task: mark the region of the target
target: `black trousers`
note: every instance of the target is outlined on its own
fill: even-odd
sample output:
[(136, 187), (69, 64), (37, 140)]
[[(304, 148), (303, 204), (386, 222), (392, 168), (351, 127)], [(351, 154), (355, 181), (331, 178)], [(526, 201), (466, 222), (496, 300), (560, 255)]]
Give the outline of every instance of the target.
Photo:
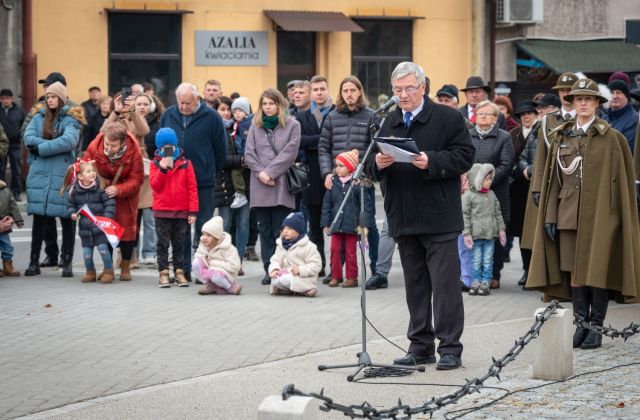
[(321, 224), (322, 205), (312, 205), (314, 206), (306, 205), (307, 210), (309, 219), (309, 231), (308, 235), (310, 240), (316, 245), (319, 253), (320, 253), (322, 261), (322, 267), (324, 270), (326, 263), (325, 248), (324, 239), (324, 235)]
[(158, 269), (160, 271), (169, 269), (168, 253), (170, 245), (172, 248), (172, 261), (174, 269), (184, 269), (184, 250), (185, 240), (187, 233), (188, 224), (186, 219), (168, 218), (161, 218), (155, 217), (157, 239), (157, 250), (156, 248)]
[(58, 260), (59, 250), (57, 242), (57, 228), (56, 219), (53, 217), (47, 217), (44, 223), (44, 231), (43, 235), (45, 246), (45, 253), (49, 258), (53, 260)]
[(257, 207), (256, 210), (261, 250), (261, 257), (265, 273), (268, 274), (268, 268), (270, 263), (270, 259), (275, 252), (276, 246), (276, 240), (279, 236), (283, 222), (286, 217), (293, 209), (282, 206), (275, 206), (273, 207)]
[(521, 255), (523, 263), (523, 269), (524, 271), (528, 271), (529, 269), (532, 256), (532, 251), (528, 249), (520, 248)]
[[(32, 258), (39, 258), (43, 241), (47, 233), (52, 233), (48, 230), (52, 225), (54, 234), (56, 224), (55, 217), (33, 215), (33, 222), (32, 233), (31, 254)], [(69, 218), (60, 218), (62, 229), (62, 246), (61, 253), (63, 257), (72, 258), (74, 250), (75, 238), (75, 222)], [(58, 247), (56, 242), (55, 247), (55, 253), (49, 254), (48, 249), (44, 249), (50, 257), (57, 257)], [(53, 239), (55, 242), (55, 235)]]
[(255, 246), (257, 242), (259, 231), (258, 233), (257, 213), (255, 208), (250, 208), (249, 227), (249, 235), (248, 239), (247, 246)]
[(439, 338), (438, 353), (442, 356), (446, 354), (461, 355), (463, 347), (460, 341), (464, 326), (464, 310), (460, 284), (460, 262), (458, 254), (457, 241), (458, 233), (435, 235), (415, 235), (399, 236), (397, 240), (405, 281), (406, 299), (410, 315), (410, 319), (407, 336), (411, 342), (408, 351), (424, 356), (433, 355), (435, 348), (435, 338)]

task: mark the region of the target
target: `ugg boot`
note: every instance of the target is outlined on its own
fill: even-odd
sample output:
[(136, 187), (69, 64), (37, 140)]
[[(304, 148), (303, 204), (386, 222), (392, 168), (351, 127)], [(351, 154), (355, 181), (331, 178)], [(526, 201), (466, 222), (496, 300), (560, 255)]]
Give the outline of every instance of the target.
[(108, 284), (113, 282), (115, 278), (114, 270), (112, 269), (105, 269), (100, 275), (99, 280), (101, 284)]
[(39, 275), (41, 274), (39, 262), (39, 250), (37, 254), (33, 252), (31, 254), (29, 267), (25, 270), (25, 276), (32, 276)]
[(190, 285), (189, 284), (185, 276), (184, 271), (183, 269), (176, 269), (175, 272), (175, 280), (176, 284), (180, 287), (187, 287)]
[(3, 260), (3, 275), (6, 276), (12, 277), (16, 277), (20, 276), (20, 272), (18, 271), (14, 268), (12, 260)]
[[(571, 287), (572, 300), (573, 304), (573, 313), (579, 315), (587, 322), (589, 322), (589, 287)], [(581, 346), (587, 335), (588, 331), (585, 327), (578, 326), (573, 337), (573, 348), (577, 348)]]
[(139, 267), (139, 263), (137, 255), (137, 247), (134, 247), (134, 248), (130, 261), (130, 269), (138, 269)]
[[(590, 287), (591, 298), (590, 301), (590, 323), (595, 326), (602, 326), (608, 309), (609, 294), (607, 289), (594, 287)], [(583, 349), (593, 349), (601, 347), (602, 335), (590, 330), (589, 330), (585, 339), (580, 347)]]
[(73, 277), (72, 264), (72, 257), (74, 256), (67, 254), (63, 254), (61, 261), (62, 261), (62, 277)]
[(130, 260), (124, 260), (124, 258), (121, 262), (120, 267), (121, 269), (119, 281), (131, 281), (132, 279), (130, 269)]
[(159, 274), (159, 282), (158, 287), (161, 288), (169, 288), (170, 286), (169, 269), (164, 269), (166, 270), (161, 270)]
[(82, 283), (96, 282), (96, 271), (94, 270), (86, 270), (86, 271), (85, 275), (81, 278), (81, 283)]

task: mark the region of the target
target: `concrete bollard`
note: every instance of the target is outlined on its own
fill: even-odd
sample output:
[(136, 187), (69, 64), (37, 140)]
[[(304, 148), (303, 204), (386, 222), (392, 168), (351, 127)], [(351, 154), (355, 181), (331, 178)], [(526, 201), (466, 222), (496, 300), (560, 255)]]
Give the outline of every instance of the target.
[(316, 420), (318, 417), (320, 401), (314, 398), (309, 397), (295, 396), (290, 397), (286, 400), (283, 400), (281, 395), (272, 395), (264, 399), (258, 407), (258, 420)]
[[(574, 331), (573, 320), (574, 319), (572, 310), (568, 309), (557, 309), (544, 324), (540, 331), (539, 337), (532, 341), (534, 354), (533, 361), (533, 378), (551, 381), (562, 380), (567, 378), (573, 375), (573, 354), (572, 339)], [(546, 309), (541, 308), (534, 313), (536, 317)]]

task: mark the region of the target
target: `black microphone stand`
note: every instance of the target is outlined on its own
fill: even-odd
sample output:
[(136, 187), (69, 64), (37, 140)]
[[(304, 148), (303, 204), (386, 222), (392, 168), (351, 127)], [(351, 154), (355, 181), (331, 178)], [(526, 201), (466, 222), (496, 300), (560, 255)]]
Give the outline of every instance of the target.
[(323, 371), (328, 369), (351, 368), (357, 368), (353, 374), (346, 376), (349, 382), (353, 381), (358, 374), (365, 368), (391, 368), (401, 370), (425, 372), (424, 366), (407, 366), (380, 364), (373, 364), (367, 351), (366, 300), (366, 266), (365, 243), (367, 238), (369, 223), (369, 216), (366, 212), (365, 207), (365, 188), (364, 183), (366, 176), (364, 173), (364, 167), (372, 151), (381, 129), (388, 115), (388, 110), (383, 112), (383, 117), (378, 125), (374, 120), (369, 128), (370, 138), (370, 143), (362, 159), (353, 174), (350, 185), (333, 220), (328, 232), (332, 233), (338, 220), (343, 214), (345, 205), (351, 194), (352, 190), (359, 179), (360, 195), (360, 210), (359, 214), (360, 238), (360, 258), (362, 269), (360, 270), (361, 306), (362, 350), (357, 353), (358, 363), (337, 365), (318, 365), (318, 370)]

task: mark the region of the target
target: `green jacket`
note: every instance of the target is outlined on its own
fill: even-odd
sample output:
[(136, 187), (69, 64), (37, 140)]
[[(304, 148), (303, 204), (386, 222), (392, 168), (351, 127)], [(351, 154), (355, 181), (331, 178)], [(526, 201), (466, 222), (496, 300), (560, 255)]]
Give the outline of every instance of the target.
[(23, 223), (23, 219), (20, 212), (16, 202), (10, 189), (5, 182), (0, 180), (0, 219), (10, 214), (14, 219), (16, 223)]
[(492, 190), (485, 193), (480, 192), (484, 178), (488, 173), (496, 171), (492, 164), (474, 164), (468, 173), (469, 186), (469, 190), (464, 193), (462, 197), (462, 203), (464, 223), (463, 235), (470, 234), (474, 240), (479, 239), (483, 239), (490, 240), (498, 237), (499, 231), (505, 230), (505, 224), (502, 217), (500, 205), (496, 196)]
[(0, 159), (1, 159), (7, 156), (9, 145), (9, 141), (5, 131), (2, 126), (1, 124), (0, 127)]

